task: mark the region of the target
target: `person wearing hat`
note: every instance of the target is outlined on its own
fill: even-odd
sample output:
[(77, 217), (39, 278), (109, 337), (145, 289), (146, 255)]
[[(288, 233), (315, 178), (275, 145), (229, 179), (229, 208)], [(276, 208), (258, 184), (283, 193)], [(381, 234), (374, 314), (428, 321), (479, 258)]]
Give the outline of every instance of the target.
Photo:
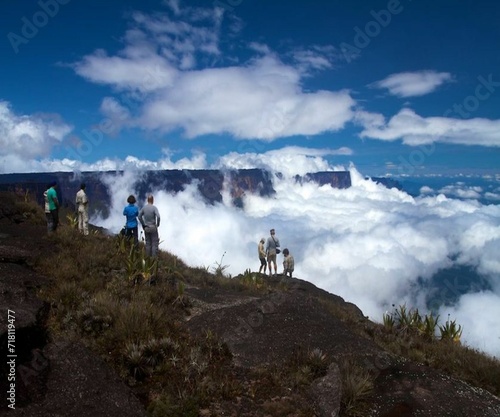
[(77, 211), (78, 221), (78, 230), (85, 235), (89, 235), (88, 224), (88, 199), (85, 191), (86, 185), (82, 183), (78, 192), (77, 191), (75, 202)]
[(261, 264), (259, 269), (259, 273), (261, 273), (263, 269), (263, 274), (266, 274), (267, 265), (266, 258), (266, 252), (264, 246), (265, 242), (265, 238), (263, 236), (260, 241), (258, 245), (258, 256)]
[(276, 257), (279, 252), (280, 254), (280, 248), (279, 250), (280, 244), (279, 239), (275, 235), (275, 229), (270, 229), (270, 236), (267, 240), (266, 244), (267, 262), (268, 260), (269, 274), (271, 277), (272, 273), (272, 265), (274, 265), (274, 275), (277, 275), (277, 266)]
[(55, 232), (58, 226), (59, 222), (59, 207), (60, 205), (58, 200), (57, 195), (56, 189), (57, 185), (56, 181), (52, 181), (49, 185), (49, 189), (47, 191), (47, 198), (49, 207), (49, 211), (52, 219), (52, 232)]

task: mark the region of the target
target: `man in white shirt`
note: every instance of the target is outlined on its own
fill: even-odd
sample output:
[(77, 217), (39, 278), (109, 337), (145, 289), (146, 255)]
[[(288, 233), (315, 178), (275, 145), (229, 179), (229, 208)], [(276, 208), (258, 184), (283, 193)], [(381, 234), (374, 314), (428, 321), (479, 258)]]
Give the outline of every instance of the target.
[(76, 195), (76, 204), (78, 219), (78, 227), (79, 231), (85, 235), (89, 235), (88, 224), (88, 199), (85, 191), (86, 185), (82, 183), (80, 189)]

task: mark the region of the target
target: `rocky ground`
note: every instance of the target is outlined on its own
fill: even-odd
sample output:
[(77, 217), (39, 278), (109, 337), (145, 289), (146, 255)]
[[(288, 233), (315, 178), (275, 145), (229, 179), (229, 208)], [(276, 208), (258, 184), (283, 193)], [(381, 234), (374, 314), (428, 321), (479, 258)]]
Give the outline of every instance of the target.
[[(49, 307), (38, 298), (37, 294), (48, 282), (49, 278), (33, 272), (32, 265), (36, 258), (43, 255), (45, 251), (50, 250), (50, 242), (47, 238), (45, 227), (32, 225), (19, 219), (13, 222), (4, 217), (0, 221), (0, 304), (1, 308), (0, 323), (0, 344), (3, 356), (1, 369), (0, 390), (2, 394), (0, 415), (44, 417), (79, 416), (137, 416), (146, 415), (144, 408), (131, 391), (106, 363), (76, 340), (56, 340), (44, 330)], [(8, 376), (11, 368), (6, 367), (8, 336), (7, 332), (8, 310), (15, 319), (15, 340), (11, 341), (15, 347), (16, 361), (15, 383), (16, 399), (15, 410), (9, 408), (6, 393), (9, 389)]]
[[(333, 314), (331, 309), (340, 308), (350, 312), (368, 331), (373, 326), (355, 306), (334, 295), (328, 294), (303, 280), (276, 277), (273, 290), (263, 296), (250, 295), (225, 289), (187, 288), (186, 292), (193, 306), (184, 324), (194, 334), (210, 329), (226, 341), (233, 355), (234, 367), (244, 380), (254, 368), (265, 366), (278, 366), (298, 349), (317, 350), (333, 360), (325, 376), (314, 381), (307, 395), (316, 416), (337, 416), (340, 410), (341, 384), (338, 363), (344, 357), (354, 358), (373, 372), (375, 384), (367, 416), (439, 416), (500, 417), (500, 398), (420, 364), (392, 356)], [(47, 333), (45, 323), (49, 308), (37, 296), (51, 278), (38, 275), (32, 268), (35, 259), (52, 249), (43, 226), (34, 226), (20, 218), (11, 216), (0, 208), (0, 344), (3, 356), (0, 369), (1, 415), (34, 417), (91, 416), (141, 416), (147, 414), (131, 388), (115, 374), (106, 362), (84, 346), (79, 340), (66, 340)], [(255, 399), (245, 397), (204, 411), (199, 415), (219, 415), (252, 416), (262, 415)], [(9, 309), (15, 318), (15, 378), (16, 401), (15, 410), (8, 408), (9, 373), (7, 345)], [(320, 298), (329, 300), (320, 303)]]

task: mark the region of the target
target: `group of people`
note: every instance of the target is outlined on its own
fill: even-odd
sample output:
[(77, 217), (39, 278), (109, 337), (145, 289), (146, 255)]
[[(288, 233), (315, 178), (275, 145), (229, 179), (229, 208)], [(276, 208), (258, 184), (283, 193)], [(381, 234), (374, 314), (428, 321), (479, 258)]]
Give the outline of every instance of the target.
[[(44, 198), (44, 206), (47, 223), (47, 230), (49, 234), (57, 230), (59, 223), (59, 213), (60, 203), (58, 198), (56, 189), (57, 185), (57, 181), (53, 181), (48, 184), (46, 189), (43, 194)], [(88, 225), (88, 199), (85, 191), (86, 185), (82, 183), (79, 190), (76, 195), (75, 205), (76, 205), (78, 220), (78, 228), (81, 233), (87, 236), (89, 232)]]
[[(269, 269), (269, 276), (272, 276), (272, 267), (274, 267), (274, 275), (277, 275), (277, 254), (281, 253), (279, 240), (275, 233), (275, 229), (270, 229), (270, 237), (266, 240), (263, 236), (258, 245), (258, 254), (261, 265), (260, 264), (259, 273), (266, 273), (267, 266)], [(286, 247), (283, 251), (284, 258), (283, 265), (283, 274), (286, 276), (292, 277), (294, 269), (294, 258)]]
[[(160, 224), (160, 214), (154, 203), (154, 195), (148, 195), (147, 204), (140, 209), (136, 205), (137, 200), (133, 194), (126, 199), (128, 204), (123, 211), (126, 221), (124, 232), (126, 237), (133, 240), (134, 245), (138, 245), (138, 225), (141, 224), (145, 237), (145, 250), (147, 256), (155, 257), (158, 253), (159, 243), (158, 229)], [(277, 275), (277, 256), (280, 252), (280, 242), (275, 233), (275, 229), (271, 229), (269, 239), (262, 238), (258, 245), (258, 254), (261, 264), (258, 272), (266, 274), (268, 267), (270, 277), (274, 267), (274, 275)], [(60, 205), (56, 190), (57, 184), (54, 180), (48, 185), (44, 195), (48, 233), (56, 232), (59, 222), (59, 209)], [(85, 235), (89, 234), (88, 221), (88, 198), (86, 192), (86, 185), (82, 182), (76, 195), (75, 202), (78, 219), (78, 230)], [(283, 275), (292, 277), (294, 269), (294, 258), (286, 247), (283, 251), (284, 260), (283, 265)]]
[[(159, 241), (158, 228), (160, 224), (160, 215), (158, 210), (154, 204), (154, 199), (152, 195), (147, 196), (147, 204), (140, 211), (135, 204), (136, 200), (135, 196), (130, 195), (127, 200), (128, 205), (123, 209), (123, 215), (126, 216), (125, 234), (128, 238), (133, 239), (135, 246), (138, 242), (138, 224), (141, 223), (145, 236), (146, 255), (151, 256), (156, 256), (158, 251)], [(59, 212), (60, 204), (56, 190), (57, 184), (56, 180), (48, 184), (44, 194), (45, 213), (47, 222), (47, 230), (49, 234), (57, 230), (59, 223)], [(88, 210), (89, 202), (86, 192), (86, 187), (85, 183), (80, 183), (80, 190), (76, 193), (75, 202), (77, 217), (78, 230), (85, 235), (89, 235), (89, 228), (88, 224), (89, 220)]]
[(160, 215), (158, 210), (154, 203), (154, 198), (152, 195), (148, 195), (147, 200), (147, 204), (140, 209), (135, 205), (136, 199), (134, 195), (130, 195), (127, 200), (128, 205), (123, 209), (123, 215), (126, 216), (125, 232), (125, 236), (134, 241), (134, 245), (138, 245), (138, 224), (140, 223), (143, 229), (145, 237), (145, 251), (147, 256), (155, 257), (158, 254), (159, 240), (158, 228), (160, 224)]

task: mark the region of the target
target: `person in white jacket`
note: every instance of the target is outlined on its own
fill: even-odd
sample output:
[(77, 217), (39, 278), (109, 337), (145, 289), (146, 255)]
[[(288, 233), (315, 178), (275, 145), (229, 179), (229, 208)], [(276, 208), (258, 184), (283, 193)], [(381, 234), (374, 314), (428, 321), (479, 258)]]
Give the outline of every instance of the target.
[(78, 222), (78, 227), (79, 231), (85, 235), (89, 235), (88, 222), (88, 199), (85, 191), (86, 185), (82, 183), (79, 190), (76, 195), (76, 199), (75, 201), (77, 210)]

